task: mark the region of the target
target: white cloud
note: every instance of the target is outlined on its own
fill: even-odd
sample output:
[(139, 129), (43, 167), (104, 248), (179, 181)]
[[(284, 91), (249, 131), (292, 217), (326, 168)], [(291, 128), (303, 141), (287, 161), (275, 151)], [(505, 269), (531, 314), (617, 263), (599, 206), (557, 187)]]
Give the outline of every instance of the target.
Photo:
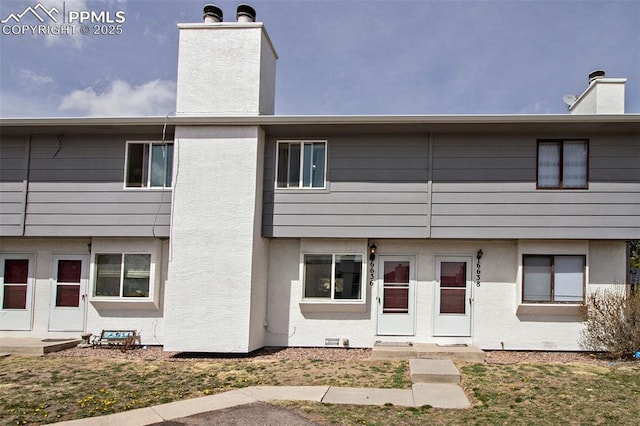
[(147, 116), (151, 115), (160, 116), (166, 115), (175, 109), (176, 83), (171, 81), (159, 80), (154, 80), (138, 86), (132, 86), (123, 80), (115, 80), (105, 91), (97, 92), (91, 87), (80, 90), (75, 90), (64, 97), (58, 109), (62, 111), (72, 111), (82, 116)]
[(52, 77), (48, 75), (44, 74), (39, 74), (30, 70), (26, 69), (19, 69), (16, 74), (19, 79), (21, 84), (28, 86), (39, 86), (51, 83), (54, 81)]
[[(74, 48), (80, 48), (87, 37), (86, 35), (82, 35), (78, 27), (73, 34), (56, 35), (54, 34), (45, 35), (44, 39), (46, 46), (51, 46), (59, 44), (66, 45), (70, 43)], [(85, 0), (39, 0), (46, 8), (50, 9), (54, 6), (59, 12), (61, 18), (63, 11), (79, 11), (90, 10), (87, 5)]]

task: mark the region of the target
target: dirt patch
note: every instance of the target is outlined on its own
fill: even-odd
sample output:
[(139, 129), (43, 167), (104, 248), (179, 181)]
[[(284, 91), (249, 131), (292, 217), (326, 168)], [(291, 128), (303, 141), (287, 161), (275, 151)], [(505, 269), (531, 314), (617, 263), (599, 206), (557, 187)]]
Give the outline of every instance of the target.
[[(247, 354), (188, 353), (166, 352), (159, 346), (150, 346), (135, 348), (124, 352), (116, 348), (74, 348), (48, 354), (47, 357), (88, 357), (106, 359), (114, 359), (156, 361), (165, 360), (177, 362), (187, 362), (199, 360), (222, 360), (273, 361), (286, 360), (291, 361), (320, 360), (329, 362), (367, 360), (371, 358), (371, 349), (315, 348), (266, 348)], [(606, 366), (621, 365), (638, 365), (639, 361), (629, 360), (611, 360), (602, 354), (585, 352), (554, 352), (532, 351), (498, 351), (486, 351), (486, 364), (509, 365), (523, 363), (577, 363)]]
[(306, 360), (339, 361), (352, 361), (369, 359), (371, 355), (371, 349), (316, 348), (264, 348), (246, 355), (242, 354), (236, 355), (230, 354), (165, 352), (158, 346), (136, 348), (125, 351), (115, 348), (74, 348), (46, 355), (52, 357), (95, 357), (105, 359), (143, 360), (148, 361), (160, 360), (181, 361), (186, 362), (190, 361), (212, 359), (227, 360), (231, 359), (264, 361), (275, 360), (299, 361)]
[(554, 352), (532, 351), (487, 351), (485, 361), (487, 364), (510, 365), (524, 363), (542, 363), (546, 364), (553, 363), (560, 363), (564, 364), (575, 363), (605, 366), (628, 365), (636, 365), (640, 364), (636, 361), (630, 360), (613, 360), (606, 357), (602, 354), (585, 352)]

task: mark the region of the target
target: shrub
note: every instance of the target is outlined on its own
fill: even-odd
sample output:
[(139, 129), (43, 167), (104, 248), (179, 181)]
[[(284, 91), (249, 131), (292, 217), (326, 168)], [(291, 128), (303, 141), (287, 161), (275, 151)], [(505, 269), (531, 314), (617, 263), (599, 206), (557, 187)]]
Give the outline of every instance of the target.
[(582, 330), (580, 343), (583, 348), (596, 351), (605, 351), (610, 357), (621, 358), (631, 357), (636, 352), (640, 350), (640, 291), (625, 292), (624, 287), (620, 290), (604, 290), (600, 289), (588, 295), (586, 301), (587, 316), (586, 327)]

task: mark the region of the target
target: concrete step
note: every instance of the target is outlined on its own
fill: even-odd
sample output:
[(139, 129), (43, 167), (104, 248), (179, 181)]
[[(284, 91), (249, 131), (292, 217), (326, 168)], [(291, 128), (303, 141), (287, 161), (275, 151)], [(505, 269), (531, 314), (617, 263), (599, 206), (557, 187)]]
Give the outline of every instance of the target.
[(402, 359), (406, 360), (413, 359), (451, 359), (459, 361), (478, 363), (484, 363), (485, 357), (485, 353), (480, 349), (474, 345), (454, 346), (440, 346), (435, 344), (421, 343), (415, 343), (408, 345), (404, 343), (396, 345), (388, 344), (375, 344), (372, 350), (371, 358), (383, 360), (394, 359)]
[(56, 339), (24, 338), (0, 338), (0, 352), (19, 355), (41, 356), (47, 353), (59, 351), (75, 347), (81, 342), (81, 339)]
[(413, 383), (443, 383), (456, 384), (460, 383), (460, 374), (459, 372), (451, 360), (435, 359), (409, 359), (410, 371), (410, 378)]

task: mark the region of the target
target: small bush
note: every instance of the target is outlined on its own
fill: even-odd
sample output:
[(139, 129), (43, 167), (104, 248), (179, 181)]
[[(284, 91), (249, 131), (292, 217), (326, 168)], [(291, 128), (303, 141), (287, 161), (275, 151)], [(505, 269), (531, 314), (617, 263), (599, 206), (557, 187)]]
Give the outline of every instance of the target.
[(581, 334), (580, 344), (585, 349), (597, 351), (604, 351), (613, 358), (625, 358), (633, 356), (635, 352), (640, 350), (640, 291), (632, 291), (628, 293), (623, 290), (604, 290), (600, 289), (588, 295), (586, 301), (587, 316), (586, 327)]

